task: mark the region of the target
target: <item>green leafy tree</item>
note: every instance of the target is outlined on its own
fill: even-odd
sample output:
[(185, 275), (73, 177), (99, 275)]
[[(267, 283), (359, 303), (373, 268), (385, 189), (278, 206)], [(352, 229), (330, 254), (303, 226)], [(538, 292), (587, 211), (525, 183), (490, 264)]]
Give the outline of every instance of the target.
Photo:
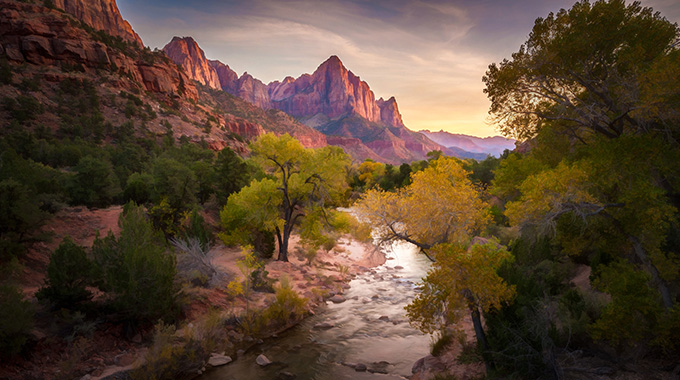
[(176, 299), (178, 292), (174, 280), (176, 272), (175, 257), (167, 252), (163, 236), (154, 230), (153, 226), (142, 207), (129, 202), (118, 222), (121, 229), (121, 236), (117, 239), (111, 234), (104, 238), (97, 238), (92, 246), (95, 260), (102, 270), (103, 289), (112, 296), (112, 304), (121, 318), (133, 324), (153, 321), (159, 318), (170, 320), (174, 318), (176, 313)]
[(240, 190), (250, 182), (250, 175), (247, 164), (229, 148), (224, 148), (218, 154), (214, 164), (215, 174), (214, 186), (218, 201), (222, 204), (226, 204), (228, 196)]
[(62, 308), (75, 309), (84, 301), (90, 300), (93, 294), (86, 288), (94, 283), (93, 278), (95, 269), (93, 262), (89, 260), (84, 248), (75, 244), (71, 238), (67, 236), (62, 241), (59, 246), (50, 257), (50, 261), (47, 270), (47, 278), (44, 285), (35, 296), (40, 300), (45, 300), (51, 302), (54, 307), (58, 309)]
[(153, 176), (147, 173), (133, 173), (128, 177), (124, 191), (124, 198), (128, 201), (133, 201), (139, 204), (144, 204), (150, 201), (152, 197), (154, 189), (153, 188)]
[(26, 300), (21, 290), (13, 282), (17, 264), (15, 260), (11, 262), (3, 264), (0, 268), (0, 357), (10, 357), (21, 352), (28, 339), (30, 330), (33, 326), (34, 318), (34, 309), (30, 301)]
[[(678, 71), (678, 38), (680, 34), (677, 24), (673, 24), (650, 8), (643, 8), (638, 1), (627, 5), (623, 0), (599, 0), (594, 2), (579, 1), (571, 8), (537, 19), (528, 39), (511, 58), (490, 66), (483, 79), (486, 86), (485, 92), (491, 101), (490, 113), (494, 116), (504, 134), (523, 140), (533, 137), (548, 123), (555, 125), (564, 133), (576, 140), (586, 141), (592, 134), (613, 138), (629, 133), (672, 132), (678, 116), (667, 112), (678, 100), (662, 75)], [(651, 77), (657, 86), (650, 86), (648, 81)]]
[(346, 186), (345, 171), (349, 163), (348, 157), (338, 147), (327, 147), (316, 149), (306, 149), (296, 140), (287, 134), (279, 137), (272, 134), (265, 134), (252, 144), (253, 159), (271, 178), (254, 181), (239, 192), (230, 196), (227, 205), (221, 213), (222, 221), (227, 235), (234, 237), (250, 231), (249, 225), (265, 231), (274, 231), (279, 246), (278, 260), (288, 261), (288, 244), (291, 233), (297, 224), (306, 217), (313, 217), (314, 213), (309, 213), (314, 207), (326, 210), (344, 194)]
[(178, 210), (184, 210), (197, 203), (198, 182), (196, 176), (192, 170), (184, 164), (173, 158), (162, 156), (153, 161), (152, 166), (152, 174), (154, 178), (155, 195), (154, 202), (158, 203), (162, 198), (166, 197), (170, 206)]
[(412, 175), (411, 184), (395, 192), (388, 192), (380, 190), (369, 190), (355, 205), (355, 209), (360, 218), (376, 228), (381, 241), (401, 240), (409, 242), (426, 251), (442, 243), (464, 242), (483, 229), (489, 222), (488, 206), (481, 198), (479, 191), (468, 178), (468, 173), (462, 167), (458, 159), (442, 157), (431, 162), (429, 167)]
[(118, 180), (109, 161), (104, 159), (91, 156), (85, 156), (79, 160), (78, 164), (74, 167), (75, 175), (70, 185), (70, 190), (72, 202), (76, 204), (82, 204), (91, 207), (106, 207), (112, 203), (115, 197), (119, 195), (121, 191)]
[(32, 193), (29, 188), (13, 179), (0, 180), (0, 259), (3, 260), (19, 255), (25, 252), (26, 245), (34, 240), (35, 236), (35, 232), (45, 221), (48, 215), (47, 213), (41, 210), (31, 197)]

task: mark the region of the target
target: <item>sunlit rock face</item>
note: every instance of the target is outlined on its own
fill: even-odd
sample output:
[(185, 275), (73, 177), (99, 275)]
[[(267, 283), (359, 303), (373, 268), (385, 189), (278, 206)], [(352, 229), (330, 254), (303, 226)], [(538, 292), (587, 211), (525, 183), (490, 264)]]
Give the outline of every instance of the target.
[[(57, 10), (53, 10), (40, 5), (11, 1), (0, 1), (0, 47), (5, 56), (11, 61), (43, 66), (76, 67), (93, 75), (100, 69), (115, 71), (130, 79), (132, 83), (142, 84), (147, 91), (196, 100), (198, 96), (196, 88), (187, 76), (168, 60), (158, 59), (149, 61), (132, 58), (119, 49), (96, 40), (90, 32), (79, 25), (73, 23), (72, 17)], [(100, 8), (91, 8), (93, 4), (85, 5), (76, 2), (56, 4), (82, 11), (85, 20), (89, 20), (90, 13)], [(120, 16), (114, 1), (94, 2), (102, 6), (107, 5), (112, 14), (102, 18), (106, 20), (116, 19), (115, 15)], [(95, 25), (110, 25), (94, 19)], [(135, 40), (133, 34), (127, 34), (130, 39)], [(126, 82), (121, 79), (121, 86)], [(107, 33), (118, 31), (113, 29)]]
[(336, 118), (342, 115), (350, 113), (359, 115), (370, 121), (381, 121), (380, 114), (380, 109), (375, 101), (375, 97), (368, 84), (348, 70), (344, 66), (337, 56), (332, 56), (317, 68), (313, 74), (301, 76), (295, 80), (288, 78), (282, 82), (274, 82), (269, 85), (272, 106), (297, 117), (301, 117), (321, 113), (331, 118)]
[(130, 24), (124, 19), (120, 13), (115, 0), (54, 0), (55, 7), (62, 9), (68, 13), (73, 15), (96, 30), (102, 30), (113, 36), (118, 36), (129, 42), (137, 43), (138, 45), (143, 46), (143, 42), (139, 36), (132, 28)]
[(190, 78), (202, 84), (215, 89), (221, 89), (221, 85), (218, 76), (217, 72), (213, 66), (208, 62), (203, 51), (198, 45), (194, 39), (190, 37), (175, 37), (162, 49), (173, 62), (182, 66), (189, 77)]

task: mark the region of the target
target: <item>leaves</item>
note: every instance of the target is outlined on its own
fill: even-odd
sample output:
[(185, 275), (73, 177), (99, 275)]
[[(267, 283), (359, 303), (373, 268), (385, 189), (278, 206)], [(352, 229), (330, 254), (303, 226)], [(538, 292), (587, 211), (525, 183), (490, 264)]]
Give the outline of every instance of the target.
[(490, 66), (483, 79), (486, 86), (485, 91), (492, 103), (490, 110), (503, 134), (525, 140), (533, 137), (547, 124), (559, 121), (560, 128), (575, 139), (587, 140), (592, 134), (614, 138), (626, 133), (644, 132), (666, 128), (640, 117), (640, 110), (656, 106), (649, 96), (641, 97), (639, 89), (644, 86), (644, 74), (652, 67), (656, 70), (665, 70), (658, 67), (660, 62), (677, 67), (677, 63), (664, 60), (664, 56), (678, 49), (676, 43), (680, 34), (678, 27), (648, 8), (642, 8), (637, 2), (627, 5), (621, 0), (600, 1), (591, 4), (587, 1), (577, 2), (572, 8), (537, 19), (528, 40), (512, 58)]
[(347, 189), (345, 172), (350, 160), (341, 148), (329, 146), (317, 149), (306, 149), (296, 140), (287, 134), (278, 137), (272, 134), (265, 134), (252, 144), (253, 161), (259, 165), (268, 177), (260, 180), (255, 180), (248, 186), (229, 197), (227, 204), (220, 214), (225, 232), (219, 236), (228, 244), (241, 243), (252, 243), (253, 230), (260, 230), (276, 232), (279, 243), (279, 260), (287, 261), (287, 241), (294, 227), (304, 221), (308, 230), (313, 230), (311, 223), (321, 223), (328, 207), (339, 204)]
[(377, 232), (383, 241), (398, 240), (406, 240), (426, 250), (440, 243), (463, 241), (484, 228), (489, 221), (488, 206), (481, 198), (479, 192), (468, 179), (468, 174), (456, 159), (442, 157), (432, 162), (428, 168), (411, 176), (412, 183), (398, 192), (387, 192), (375, 189), (367, 191), (355, 207), (358, 217), (376, 227)]
[(480, 308), (486, 312), (493, 308), (500, 308), (503, 302), (510, 302), (515, 294), (514, 286), (509, 286), (497, 273), (498, 268), (505, 262), (512, 260), (512, 255), (503, 247), (494, 242), (483, 244), (476, 244), (468, 248), (461, 244), (439, 244), (432, 250), (436, 260), (423, 281), (422, 291), (406, 308), (409, 319), (423, 331), (429, 333), (440, 330), (446, 325), (458, 322), (463, 317), (462, 310)]

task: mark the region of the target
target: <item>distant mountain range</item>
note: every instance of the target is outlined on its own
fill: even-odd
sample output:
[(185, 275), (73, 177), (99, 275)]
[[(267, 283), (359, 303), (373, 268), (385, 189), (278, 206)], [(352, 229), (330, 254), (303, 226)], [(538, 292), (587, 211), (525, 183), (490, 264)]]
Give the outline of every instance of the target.
[[(487, 137), (483, 138), (460, 134), (454, 134), (441, 130), (438, 132), (432, 132), (428, 130), (421, 130), (420, 133), (426, 136), (430, 139), (444, 146), (451, 148), (457, 148), (469, 154), (483, 154), (485, 157), (487, 154), (498, 157), (506, 150), (513, 150), (515, 147), (515, 140), (506, 138), (499, 136)], [(478, 156), (469, 158), (480, 158)]]

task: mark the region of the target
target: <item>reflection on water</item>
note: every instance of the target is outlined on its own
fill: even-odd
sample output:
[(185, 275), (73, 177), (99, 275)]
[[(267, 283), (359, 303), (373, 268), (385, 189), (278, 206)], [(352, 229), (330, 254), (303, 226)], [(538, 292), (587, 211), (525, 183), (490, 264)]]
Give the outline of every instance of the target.
[[(282, 371), (295, 375), (298, 380), (312, 379), (319, 380), (344, 379), (402, 379), (410, 375), (413, 362), (428, 354), (430, 338), (409, 325), (403, 308), (415, 297), (416, 283), (424, 276), (429, 266), (429, 261), (410, 244), (400, 243), (392, 246), (386, 253), (389, 260), (384, 265), (358, 276), (349, 283), (351, 287), (344, 294), (347, 301), (340, 304), (330, 304), (291, 330), (252, 349), (229, 365), (215, 369), (202, 376), (202, 380), (227, 380), (276, 379)], [(262, 352), (275, 363), (263, 368), (254, 363), (256, 358)], [(365, 364), (369, 371), (358, 372), (350, 366), (359, 363)], [(336, 327), (324, 330), (314, 327), (326, 321)]]

